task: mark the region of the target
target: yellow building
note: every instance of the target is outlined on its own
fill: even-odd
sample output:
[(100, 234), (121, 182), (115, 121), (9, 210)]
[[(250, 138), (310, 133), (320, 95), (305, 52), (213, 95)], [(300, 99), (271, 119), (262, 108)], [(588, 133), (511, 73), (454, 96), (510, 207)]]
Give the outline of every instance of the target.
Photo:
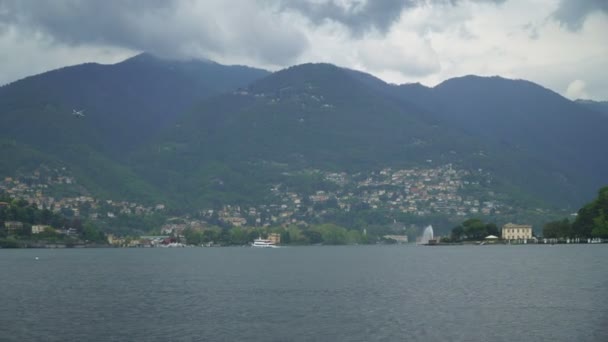
[(272, 233), (268, 235), (268, 240), (270, 240), (270, 242), (276, 245), (280, 244), (281, 242), (281, 238), (280, 234), (276, 233)]
[(532, 225), (519, 225), (511, 223), (506, 223), (502, 228), (502, 238), (506, 240), (525, 240), (532, 239)]

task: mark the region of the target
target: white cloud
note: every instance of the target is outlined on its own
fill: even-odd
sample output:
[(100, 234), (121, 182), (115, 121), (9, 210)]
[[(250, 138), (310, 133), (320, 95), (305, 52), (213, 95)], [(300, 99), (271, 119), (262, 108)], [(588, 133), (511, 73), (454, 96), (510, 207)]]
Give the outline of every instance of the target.
[(588, 94), (586, 92), (586, 84), (584, 81), (580, 80), (573, 80), (568, 86), (566, 90), (566, 97), (567, 97), (573, 100), (578, 99), (586, 99), (588, 98)]
[(357, 56), (364, 68), (374, 73), (397, 72), (406, 77), (419, 77), (428, 75), (437, 72), (440, 68), (437, 55), (428, 42), (413, 34), (401, 33), (393, 37), (389, 37), (381, 40), (366, 40), (357, 45)]
[[(587, 79), (589, 98), (606, 99), (608, 83), (605, 70), (608, 70), (608, 42), (604, 33), (608, 31), (608, 16), (600, 11), (588, 16), (580, 31), (573, 31), (550, 18), (550, 14), (558, 8), (559, 2), (551, 0), (510, 0), (498, 6), (463, 1), (454, 14), (450, 6), (435, 6), (423, 7), (402, 17), (401, 25), (420, 31), (426, 32), (425, 37), (438, 56), (440, 67), (438, 71), (423, 77), (397, 77), (396, 82), (421, 82), (428, 85), (434, 85), (448, 78), (469, 74), (486, 75), (499, 75), (510, 78), (527, 79), (559, 92), (563, 91), (573, 79)], [(434, 29), (436, 20), (426, 18), (454, 18), (453, 21), (446, 20), (441, 29)]]
[(239, 0), (235, 3), (218, 0), (131, 1), (116, 7), (115, 2), (0, 0), (0, 84), (60, 66), (90, 61), (108, 63), (118, 61), (139, 51), (147, 51), (167, 56), (188, 57), (205, 57), (225, 64), (244, 64), (274, 70), (298, 63), (322, 61), (368, 72), (394, 83), (415, 82), (434, 85), (448, 78), (467, 74), (490, 75), (527, 79), (569, 96), (567, 90), (573, 80), (585, 80), (585, 94), (594, 99), (608, 99), (608, 41), (605, 34), (608, 30), (608, 11), (601, 1), (593, 0), (593, 6), (578, 6), (573, 0), (439, 1), (408, 1), (406, 5), (396, 0), (380, 4), (363, 1), (296, 0)]

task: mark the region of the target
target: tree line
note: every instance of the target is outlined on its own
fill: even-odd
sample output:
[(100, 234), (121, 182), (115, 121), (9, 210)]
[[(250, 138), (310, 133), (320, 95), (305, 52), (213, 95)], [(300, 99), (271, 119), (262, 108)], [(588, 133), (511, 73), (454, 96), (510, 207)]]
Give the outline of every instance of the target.
[(224, 228), (215, 226), (200, 230), (194, 229), (185, 229), (184, 236), (188, 244), (198, 245), (212, 243), (219, 245), (245, 245), (251, 243), (254, 239), (261, 238), (266, 238), (271, 234), (280, 234), (281, 245), (313, 245), (317, 244), (334, 245), (368, 244), (383, 243), (390, 243), (395, 242), (384, 238), (385, 235), (398, 233), (403, 234), (404, 232), (380, 226), (371, 226), (363, 230), (355, 229), (350, 229), (331, 223), (305, 226), (291, 225), (284, 227), (238, 227)]
[[(600, 189), (597, 198), (583, 206), (578, 212), (574, 221), (567, 219), (557, 220), (549, 222), (543, 225), (542, 234), (543, 238), (608, 238), (608, 186)], [(500, 237), (501, 233), (495, 223), (486, 223), (476, 217), (465, 221), (452, 229), (449, 237), (443, 237), (442, 241), (447, 242), (451, 241), (455, 242), (462, 241), (476, 241), (484, 239), (487, 235), (494, 235)]]
[(547, 238), (608, 238), (608, 186), (599, 189), (597, 198), (583, 206), (577, 213), (575, 220), (571, 222), (567, 219), (553, 221), (548, 223), (543, 226), (543, 236)]
[(495, 223), (486, 223), (477, 218), (473, 218), (464, 221), (459, 225), (453, 228), (449, 237), (449, 238), (442, 238), (443, 243), (444, 242), (477, 241), (482, 240), (487, 236), (492, 235), (500, 237), (500, 231)]

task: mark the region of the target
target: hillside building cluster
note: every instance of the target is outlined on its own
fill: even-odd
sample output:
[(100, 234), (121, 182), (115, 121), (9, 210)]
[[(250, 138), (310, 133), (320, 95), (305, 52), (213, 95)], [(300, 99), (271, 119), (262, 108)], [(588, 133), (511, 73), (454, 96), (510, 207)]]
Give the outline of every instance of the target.
[(114, 218), (119, 214), (130, 215), (145, 215), (164, 210), (165, 204), (157, 204), (153, 206), (148, 206), (138, 203), (122, 200), (98, 199), (91, 196), (85, 188), (79, 185), (75, 178), (71, 176), (66, 168), (50, 168), (42, 166), (31, 174), (18, 177), (5, 177), (0, 183), (0, 192), (5, 194), (12, 198), (25, 200), (29, 203), (38, 207), (48, 209), (55, 213), (61, 213), (69, 216), (91, 218), (89, 219)]
[[(327, 184), (323, 188), (307, 193), (295, 190), (283, 184), (277, 184), (269, 189), (274, 199), (273, 203), (244, 208), (236, 205), (225, 205), (220, 210), (206, 209), (199, 211), (205, 219), (210, 219), (215, 216), (221, 222), (235, 226), (266, 226), (280, 224), (301, 224), (322, 219), (324, 215), (333, 210), (348, 212), (359, 209), (381, 210), (396, 213), (404, 213), (419, 216), (438, 214), (460, 217), (471, 215), (497, 215), (515, 209), (497, 200), (480, 200), (475, 189), (481, 186), (480, 175), (474, 175), (468, 171), (456, 169), (449, 164), (432, 168), (394, 169), (386, 168), (376, 172), (351, 174), (312, 170), (302, 171), (310, 175), (321, 176)], [(490, 197), (494, 194), (490, 192), (486, 197)]]
[[(238, 227), (250, 226), (261, 227), (295, 224), (302, 225), (323, 221), (326, 215), (338, 211), (346, 213), (358, 210), (373, 210), (419, 216), (441, 214), (455, 217), (481, 214), (496, 215), (515, 209), (494, 198), (491, 191), (482, 190), (484, 183), (491, 183), (491, 177), (480, 170), (473, 172), (455, 168), (450, 164), (426, 168), (395, 169), (389, 168), (367, 173), (330, 172), (319, 170), (303, 170), (287, 176), (309, 176), (322, 180), (316, 188), (303, 190), (283, 184), (274, 184), (269, 188), (269, 201), (252, 206), (226, 204), (219, 208), (204, 208), (191, 215), (170, 219), (161, 227), (150, 227), (159, 230), (160, 234), (180, 233), (187, 228), (201, 229), (208, 225), (218, 225)], [(120, 215), (142, 216), (165, 211), (165, 204), (147, 205), (121, 200), (97, 199), (90, 195), (65, 168), (51, 168), (42, 166), (30, 175), (4, 178), (0, 183), (0, 192), (15, 198), (23, 199), (41, 208), (45, 208), (71, 216), (110, 221)], [(484, 191), (483, 201), (479, 191)]]

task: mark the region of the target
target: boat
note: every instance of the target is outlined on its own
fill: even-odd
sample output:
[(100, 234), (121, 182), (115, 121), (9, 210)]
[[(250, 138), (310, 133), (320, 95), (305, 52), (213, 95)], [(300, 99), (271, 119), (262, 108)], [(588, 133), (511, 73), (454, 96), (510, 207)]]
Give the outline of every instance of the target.
[(253, 247), (260, 248), (279, 248), (271, 240), (267, 239), (257, 238), (259, 239), (255, 239), (251, 246)]

